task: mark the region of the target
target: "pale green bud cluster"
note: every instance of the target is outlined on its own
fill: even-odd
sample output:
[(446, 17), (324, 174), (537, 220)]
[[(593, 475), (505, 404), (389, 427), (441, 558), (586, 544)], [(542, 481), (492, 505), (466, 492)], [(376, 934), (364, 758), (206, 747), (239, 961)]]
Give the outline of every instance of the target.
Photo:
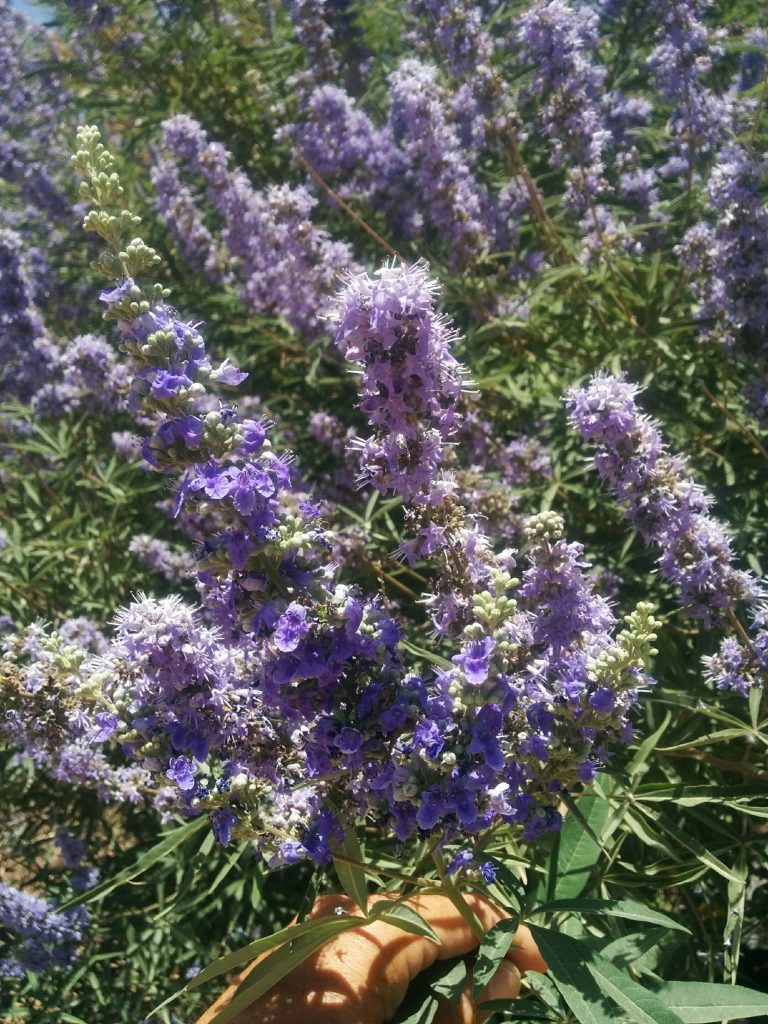
[(564, 536), (564, 520), (559, 514), (553, 511), (543, 511), (527, 519), (523, 531), (526, 538), (533, 544), (540, 543), (545, 540), (557, 542)]
[[(93, 264), (94, 269), (107, 278), (114, 281), (137, 277), (161, 262), (159, 255), (139, 237), (133, 237), (142, 219), (123, 207), (124, 190), (114, 169), (114, 158), (102, 143), (99, 129), (94, 126), (79, 127), (77, 134), (78, 148), (71, 162), (84, 179), (80, 184), (80, 197), (93, 207), (84, 218), (84, 228), (99, 235), (109, 247), (110, 251), (101, 255)], [(156, 284), (147, 289), (134, 288), (130, 299), (112, 306), (105, 314), (105, 318), (130, 320), (150, 309), (171, 293), (161, 285)]]
[[(515, 598), (508, 596), (508, 592), (519, 586), (520, 580), (513, 577), (506, 570), (498, 570), (491, 573), (490, 588), (474, 596), (472, 612), (474, 621), (464, 632), (468, 639), (477, 639), (486, 634), (490, 635), (506, 620), (510, 618), (517, 612), (518, 604)], [(467, 633), (474, 625), (480, 628), (477, 636)]]
[(618, 689), (637, 684), (632, 672), (644, 669), (647, 663), (657, 652), (653, 644), (657, 637), (657, 630), (663, 625), (653, 614), (654, 606), (647, 602), (640, 602), (632, 613), (625, 618), (626, 626), (619, 632), (613, 645), (600, 653), (596, 659), (590, 673), (596, 682), (614, 686)]

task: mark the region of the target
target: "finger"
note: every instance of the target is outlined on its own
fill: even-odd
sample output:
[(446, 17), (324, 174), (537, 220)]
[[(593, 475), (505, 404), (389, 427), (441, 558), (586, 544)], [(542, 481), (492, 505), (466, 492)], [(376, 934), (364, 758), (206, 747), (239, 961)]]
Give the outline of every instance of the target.
[(474, 1024), (473, 1010), (471, 1001), (465, 992), (458, 1007), (444, 997), (440, 997), (440, 1004), (436, 1014), (433, 1020), (433, 1024)]
[(471, 971), (466, 986), (457, 1005), (452, 1004), (447, 1000), (441, 999), (441, 1005), (434, 1019), (434, 1024), (483, 1024), (492, 1016), (490, 1012), (477, 1011), (476, 1007), (486, 1001), (497, 999), (515, 999), (519, 994), (521, 983), (521, 976), (515, 965), (508, 961), (502, 961), (494, 977), (474, 1001), (471, 996), (472, 986), (472, 976)]
[[(405, 958), (398, 966), (407, 968), (407, 982), (438, 959), (450, 959), (465, 955), (477, 947), (479, 940), (448, 897), (438, 894), (414, 895), (406, 902), (429, 923), (437, 937), (439, 945), (426, 938), (407, 934), (395, 926), (378, 921), (346, 935), (364, 935), (384, 947), (394, 942), (399, 954), (405, 954)], [(466, 894), (465, 899), (485, 932), (508, 915), (485, 899), (474, 894)], [(310, 917), (334, 915), (340, 909), (348, 913), (359, 913), (359, 907), (347, 896), (328, 895), (318, 899)], [(380, 893), (370, 899), (369, 905), (383, 899), (398, 899), (397, 894)]]
[(519, 994), (521, 986), (521, 974), (516, 965), (508, 960), (502, 960), (494, 976), (475, 1001), (478, 1005), (488, 1001), (500, 999), (515, 999)]
[(517, 967), (521, 974), (531, 971), (542, 973), (546, 973), (549, 969), (538, 948), (529, 929), (521, 924), (515, 935), (512, 946), (507, 954), (507, 958)]

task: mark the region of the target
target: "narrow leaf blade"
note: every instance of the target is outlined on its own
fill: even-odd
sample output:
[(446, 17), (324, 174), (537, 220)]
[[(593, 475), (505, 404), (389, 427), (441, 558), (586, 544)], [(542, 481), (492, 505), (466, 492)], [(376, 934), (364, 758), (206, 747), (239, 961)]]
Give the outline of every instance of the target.
[(207, 817), (199, 817), (167, 834), (160, 842), (140, 856), (135, 862), (112, 877), (61, 905), (58, 910), (62, 911), (80, 903), (90, 902), (104, 896), (120, 886), (132, 881), (208, 825)]
[(393, 903), (383, 899), (372, 906), (369, 918), (383, 921), (409, 933), (425, 937), (440, 946), (440, 940), (431, 925), (411, 907), (403, 903)]
[(653, 992), (644, 988), (584, 943), (563, 933), (550, 931), (530, 924), (532, 934), (549, 966), (551, 974), (564, 999), (582, 1024), (594, 1024), (609, 1019), (616, 1021), (616, 1015), (609, 1005), (608, 999), (627, 1012), (634, 1024), (683, 1024), (682, 1019)]
[(475, 1001), (483, 990), (492, 979), (511, 946), (518, 926), (518, 921), (514, 918), (500, 921), (487, 932), (480, 946), (474, 968), (472, 997)]
[(360, 844), (353, 825), (346, 832), (344, 841), (338, 850), (341, 858), (334, 856), (334, 865), (337, 875), (345, 893), (355, 902), (365, 916), (368, 912), (368, 886), (365, 872), (360, 866), (363, 860)]
[(320, 947), (333, 938), (345, 931), (358, 926), (363, 923), (362, 919), (347, 917), (324, 921), (324, 927), (284, 944), (267, 957), (245, 978), (231, 1002), (214, 1017), (210, 1024), (227, 1024), (243, 1010), (251, 1005)]
[(748, 989), (742, 986), (697, 982), (682, 982), (668, 982), (655, 990), (657, 995), (676, 1013), (685, 1024), (712, 1024), (726, 1019), (747, 1018), (768, 1015), (768, 995)]
[(676, 930), (691, 934), (686, 927), (673, 919), (659, 912), (646, 907), (642, 904), (627, 900), (609, 900), (585, 898), (576, 898), (550, 901), (536, 908), (535, 913), (551, 913), (567, 911), (605, 915), (661, 926), (671, 930)]
[(202, 970), (189, 981), (185, 987), (185, 991), (190, 991), (213, 979), (255, 959), (259, 955), (286, 943), (322, 931), (329, 922), (336, 924), (340, 921), (353, 921), (360, 925), (365, 923), (364, 919), (356, 917), (350, 918), (320, 917), (308, 920), (296, 925), (290, 925), (271, 935), (263, 937), (226, 954)]

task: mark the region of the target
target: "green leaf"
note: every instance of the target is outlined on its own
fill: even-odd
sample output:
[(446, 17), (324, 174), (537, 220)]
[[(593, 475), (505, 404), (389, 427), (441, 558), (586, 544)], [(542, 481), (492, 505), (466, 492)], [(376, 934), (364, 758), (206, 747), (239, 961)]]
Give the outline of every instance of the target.
[(408, 988), (406, 995), (391, 1024), (431, 1024), (440, 1006), (439, 996), (443, 996), (454, 1002), (460, 997), (466, 978), (466, 965), (463, 958), (454, 958), (444, 961), (439, 960), (426, 970), (420, 973)]
[(740, 846), (735, 869), (740, 876), (738, 881), (728, 882), (728, 910), (723, 935), (724, 961), (724, 976), (732, 985), (736, 982), (740, 955), (743, 925), (749, 877), (749, 871), (747, 863), (746, 846)]
[(528, 924), (541, 952), (548, 964), (550, 974), (562, 998), (581, 1024), (615, 1024), (616, 1015), (614, 1006), (606, 1003), (594, 978), (587, 969), (580, 954), (573, 951), (567, 943), (564, 947), (557, 943), (555, 934)]
[(476, 999), (493, 977), (512, 944), (519, 922), (516, 917), (500, 921), (487, 932), (480, 946), (474, 969), (472, 998)]
[(242, 982), (231, 1002), (214, 1017), (210, 1024), (225, 1024), (242, 1011), (252, 1004), (297, 966), (310, 956), (314, 951), (339, 934), (365, 923), (363, 919), (355, 917), (341, 917), (330, 919), (323, 919), (321, 927), (286, 942), (258, 964)]
[(627, 1013), (634, 1024), (683, 1024), (680, 1017), (660, 1000), (654, 993), (644, 988), (593, 950), (585, 943), (562, 933), (550, 931), (534, 925), (529, 925), (534, 938), (549, 967), (551, 975), (563, 998), (582, 1024), (605, 1024), (616, 1021), (616, 1013), (608, 1001), (614, 1003)]
[[(642, 932), (634, 932), (620, 937), (609, 942), (601, 948), (600, 955), (622, 969), (631, 966), (635, 972), (646, 973), (657, 966), (664, 951), (656, 948), (663, 944), (668, 948), (670, 932), (667, 927), (658, 927)], [(683, 940), (679, 934), (675, 933), (671, 941), (676, 945)], [(654, 957), (647, 956), (654, 948), (656, 952)]]
[(354, 826), (350, 826), (346, 832), (344, 840), (337, 852), (343, 856), (341, 858), (334, 856), (334, 865), (339, 881), (345, 892), (356, 904), (366, 917), (368, 913), (368, 887), (365, 871), (360, 867), (363, 857), (356, 831)]
[(440, 946), (440, 940), (431, 925), (411, 907), (403, 903), (399, 903), (382, 900), (372, 906), (370, 912), (370, 920), (381, 920), (402, 930), (412, 934), (424, 936)]
[(768, 995), (748, 989), (742, 986), (697, 982), (683, 982), (668, 982), (655, 989), (656, 994), (674, 1011), (685, 1024), (710, 1024), (728, 1019), (745, 1018), (768, 1015)]
[(509, 999), (488, 1000), (478, 1004), (477, 1009), (488, 1012), (509, 1012), (514, 1020), (551, 1020), (552, 1018), (541, 1004), (531, 1000)]
[[(652, 815), (655, 825), (667, 832), (670, 836), (696, 856), (700, 861), (729, 881), (740, 881), (739, 876), (721, 861), (699, 841), (680, 829), (665, 815), (654, 810)], [(644, 808), (644, 813), (648, 813)]]
[[(553, 849), (550, 883), (555, 882), (550, 894), (556, 898), (566, 898), (578, 896), (584, 889), (600, 853), (599, 845), (576, 816), (567, 816)], [(610, 806), (607, 800), (592, 793), (580, 797), (576, 804), (589, 829), (597, 836), (601, 834), (610, 814)]]
[(728, 786), (706, 785), (685, 785), (677, 783), (657, 784), (658, 783), (641, 785), (635, 792), (635, 800), (645, 803), (674, 801), (679, 806), (694, 806), (710, 803), (714, 800), (732, 800), (741, 802), (766, 796), (765, 783), (741, 784)]
[(161, 842), (139, 857), (136, 862), (93, 888), (71, 899), (60, 906), (59, 910), (62, 911), (80, 903), (89, 902), (102, 897), (119, 887), (133, 880), (170, 854), (194, 835), (208, 825), (207, 817), (201, 816), (166, 835)]
[(440, 976), (432, 985), (432, 991), (447, 998), (453, 1005), (458, 1005), (465, 988), (467, 977), (467, 964), (463, 957), (446, 962), (453, 965), (448, 971)]
[(402, 647), (411, 654), (421, 658), (445, 670), (452, 670), (456, 667), (451, 662), (441, 656), (415, 645), (408, 641), (401, 639), (399, 642)]
[(553, 913), (567, 911), (605, 915), (662, 926), (670, 930), (677, 930), (690, 934), (689, 930), (677, 921), (659, 912), (646, 907), (642, 904), (627, 900), (579, 898), (552, 901), (536, 908), (535, 913)]
[(758, 729), (760, 709), (764, 690), (762, 686), (754, 686), (750, 689), (749, 696), (749, 706), (750, 718), (753, 729)]
[(630, 776), (635, 777), (636, 773), (643, 767), (658, 743), (671, 721), (672, 717), (671, 711), (667, 711), (664, 719), (660, 726), (650, 735), (645, 738), (641, 743), (628, 768)]

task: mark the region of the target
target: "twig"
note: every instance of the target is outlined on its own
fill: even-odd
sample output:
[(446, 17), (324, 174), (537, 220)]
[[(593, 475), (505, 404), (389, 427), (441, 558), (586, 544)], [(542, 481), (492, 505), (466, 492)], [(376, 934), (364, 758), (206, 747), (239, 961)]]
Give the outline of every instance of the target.
[(744, 424), (715, 396), (707, 386), (705, 382), (700, 380), (699, 385), (707, 396), (726, 417), (729, 420), (734, 423), (737, 427), (747, 438), (754, 447), (757, 452), (768, 461), (768, 451), (751, 430), (751, 429)]
[(435, 847), (430, 851), (440, 880), (443, 893), (449, 898), (478, 940), (482, 942), (485, 936), (485, 932), (477, 917), (449, 875), (441, 852)]
[(360, 227), (393, 257), (399, 257), (398, 252), (372, 227), (344, 201), (334, 189), (329, 185), (301, 151), (297, 149), (296, 154), (299, 161), (306, 169), (313, 179), (352, 219)]

